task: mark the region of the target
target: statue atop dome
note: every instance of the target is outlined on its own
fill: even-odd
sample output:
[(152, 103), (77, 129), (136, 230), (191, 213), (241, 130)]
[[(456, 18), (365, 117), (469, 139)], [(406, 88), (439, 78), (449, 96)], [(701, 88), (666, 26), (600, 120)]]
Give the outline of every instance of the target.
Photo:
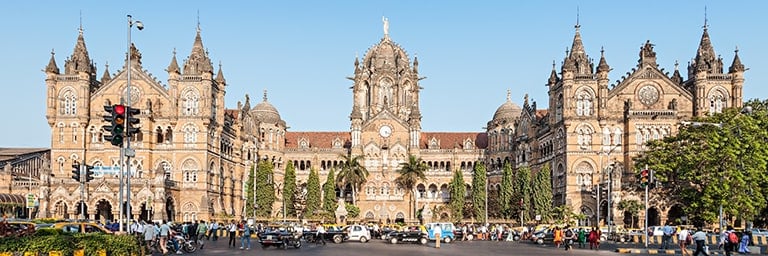
[(389, 38), (388, 32), (389, 28), (389, 22), (387, 18), (383, 16), (382, 17), (383, 26), (384, 36), (385, 38)]

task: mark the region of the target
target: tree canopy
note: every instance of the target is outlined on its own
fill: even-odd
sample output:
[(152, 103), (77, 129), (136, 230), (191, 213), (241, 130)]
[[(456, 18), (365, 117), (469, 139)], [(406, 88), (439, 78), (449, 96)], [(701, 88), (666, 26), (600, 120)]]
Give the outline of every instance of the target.
[(473, 178), (472, 183), (472, 201), (474, 212), (473, 210), (474, 217), (481, 223), (487, 222), (485, 214), (486, 207), (485, 200), (487, 199), (487, 195), (486, 191), (487, 187), (487, 175), (485, 166), (481, 161), (474, 166)]
[(454, 222), (458, 222), (464, 219), (464, 207), (466, 196), (466, 184), (465, 186), (463, 175), (461, 170), (456, 170), (451, 181), (450, 186), (450, 192), (451, 198), (450, 203), (450, 207), (453, 219)]
[(273, 182), (273, 165), (271, 161), (263, 160), (258, 162), (258, 164), (254, 182), (255, 186), (255, 208), (256, 216), (261, 217), (271, 217), (274, 203), (276, 199), (275, 192), (275, 188)]
[(400, 167), (397, 171), (399, 175), (395, 180), (396, 183), (406, 190), (409, 196), (409, 203), (410, 207), (409, 214), (413, 214), (410, 216), (416, 216), (414, 210), (416, 209), (414, 195), (413, 191), (417, 183), (421, 181), (426, 181), (425, 172), (426, 174), (427, 167), (420, 157), (409, 154), (408, 157), (408, 161), (401, 163)]
[(339, 173), (337, 179), (342, 186), (343, 189), (346, 185), (350, 185), (352, 189), (352, 203), (356, 205), (356, 194), (358, 190), (367, 180), (369, 173), (367, 169), (361, 163), (364, 157), (363, 155), (353, 156), (350, 154), (341, 154), (340, 156), (342, 159), (342, 167)]
[(549, 221), (552, 207), (553, 207), (553, 197), (550, 166), (547, 162), (534, 176), (532, 188), (531, 203), (534, 217), (540, 215), (542, 221)]
[(501, 187), (499, 193), (498, 202), (500, 206), (501, 216), (505, 218), (510, 218), (513, 214), (512, 210), (514, 189), (513, 185), (514, 179), (514, 175), (511, 164), (509, 162), (505, 162), (502, 173), (502, 178)]
[(638, 172), (647, 166), (654, 172), (654, 176), (661, 185), (660, 189), (666, 190), (673, 200), (684, 202), (683, 208), (693, 222), (698, 224), (717, 222), (718, 208), (722, 205), (724, 212), (727, 216), (753, 220), (766, 206), (766, 192), (768, 192), (768, 177), (766, 173), (768, 157), (768, 118), (766, 114), (766, 101), (752, 100), (745, 105), (752, 107), (752, 113), (742, 113), (737, 109), (727, 109), (722, 113), (693, 120), (690, 124), (681, 126), (678, 134), (659, 140), (650, 141), (645, 152), (635, 158), (635, 168)]
[(296, 216), (296, 209), (294, 205), (295, 198), (294, 198), (296, 187), (296, 172), (292, 161), (288, 161), (285, 171), (285, 175), (283, 181), (283, 185), (282, 198), (285, 209), (285, 216)]
[(315, 216), (315, 211), (321, 209), (321, 190), (318, 172), (313, 168), (311, 168), (307, 182), (307, 196), (306, 200), (307, 204), (305, 210), (305, 215), (310, 216)]

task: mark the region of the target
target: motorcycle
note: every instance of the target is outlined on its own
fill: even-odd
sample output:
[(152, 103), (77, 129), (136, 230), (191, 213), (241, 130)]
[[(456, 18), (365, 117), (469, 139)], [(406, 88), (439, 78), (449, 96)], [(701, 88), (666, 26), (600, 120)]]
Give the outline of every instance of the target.
[[(174, 239), (178, 244), (180, 249), (187, 253), (194, 253), (197, 249), (197, 243), (193, 240), (188, 240), (183, 236), (179, 235), (175, 235), (170, 239), (166, 243), (166, 250), (169, 252), (175, 252), (174, 243)], [(150, 246), (153, 252), (161, 252), (163, 251), (161, 247), (159, 238), (155, 238), (152, 242)]]

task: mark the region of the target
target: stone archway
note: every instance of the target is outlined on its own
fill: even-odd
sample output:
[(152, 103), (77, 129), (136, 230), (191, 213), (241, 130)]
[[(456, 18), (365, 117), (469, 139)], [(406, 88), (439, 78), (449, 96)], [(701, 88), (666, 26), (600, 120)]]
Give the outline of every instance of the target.
[(106, 199), (102, 199), (97, 202), (96, 207), (96, 213), (94, 217), (95, 220), (100, 221), (103, 223), (106, 223), (106, 221), (110, 221), (115, 219), (112, 213), (112, 207), (111, 203), (107, 200)]
[(667, 222), (674, 224), (672, 225), (677, 225), (686, 224), (687, 220), (687, 216), (681, 204), (676, 204), (671, 207), (670, 208), (667, 213)]
[(638, 223), (639, 222), (639, 218), (637, 218), (637, 216), (628, 211), (624, 211), (623, 214), (623, 222), (625, 227), (632, 228), (640, 227)]
[(175, 205), (174, 201), (172, 197), (168, 197), (166, 200), (165, 208), (166, 216), (166, 221), (170, 221), (171, 222), (175, 221), (175, 213), (176, 215)]
[(657, 226), (661, 225), (661, 221), (659, 211), (656, 207), (654, 207), (648, 209), (648, 214), (646, 217), (648, 221), (648, 226)]
[(52, 217), (55, 218), (64, 219), (68, 219), (70, 218), (68, 210), (68, 206), (65, 200), (59, 200), (54, 204), (53, 213)]

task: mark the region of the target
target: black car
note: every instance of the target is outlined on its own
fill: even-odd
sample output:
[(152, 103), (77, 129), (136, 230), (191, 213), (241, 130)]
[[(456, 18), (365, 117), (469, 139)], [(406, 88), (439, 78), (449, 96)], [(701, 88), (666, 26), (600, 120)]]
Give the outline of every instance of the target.
[(427, 233), (418, 227), (410, 227), (403, 231), (393, 231), (389, 233), (386, 237), (391, 244), (404, 243), (412, 243), (425, 244), (429, 241)]
[[(327, 242), (340, 243), (348, 239), (348, 235), (341, 230), (335, 229), (328, 229), (326, 232), (321, 234), (322, 238)], [(316, 238), (317, 234), (317, 230), (305, 230), (303, 233), (303, 237), (306, 241), (310, 241), (317, 242)]]
[(295, 234), (287, 230), (273, 229), (258, 234), (259, 238), (259, 242), (262, 246), (263, 249), (272, 246), (285, 249), (292, 246), (295, 248), (300, 248), (302, 244), (301, 243), (301, 234)]

